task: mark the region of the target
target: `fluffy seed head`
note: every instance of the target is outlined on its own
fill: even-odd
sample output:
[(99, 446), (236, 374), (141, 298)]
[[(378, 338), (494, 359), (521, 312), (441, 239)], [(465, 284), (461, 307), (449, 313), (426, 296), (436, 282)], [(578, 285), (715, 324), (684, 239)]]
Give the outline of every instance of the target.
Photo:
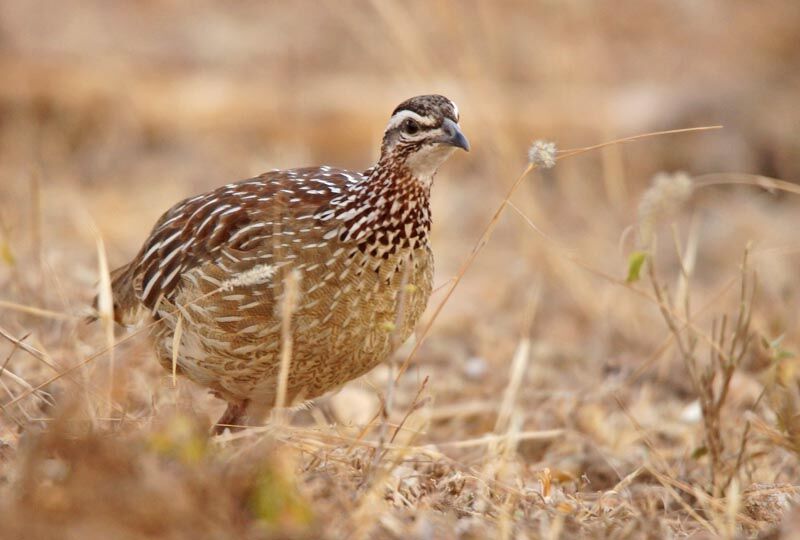
[(651, 246), (654, 234), (653, 229), (658, 222), (675, 213), (690, 197), (693, 189), (692, 178), (685, 172), (666, 173), (660, 172), (654, 176), (650, 187), (643, 195), (638, 206), (639, 240), (641, 246), (646, 247)]
[(221, 288), (224, 292), (231, 290), (235, 287), (244, 287), (261, 284), (270, 280), (275, 273), (275, 269), (274, 265), (266, 264), (259, 264), (248, 270), (240, 273), (234, 277), (226, 280), (222, 283)]
[(556, 162), (557, 147), (554, 142), (542, 140), (536, 140), (531, 145), (528, 151), (528, 159), (530, 163), (540, 168), (551, 168), (555, 166)]

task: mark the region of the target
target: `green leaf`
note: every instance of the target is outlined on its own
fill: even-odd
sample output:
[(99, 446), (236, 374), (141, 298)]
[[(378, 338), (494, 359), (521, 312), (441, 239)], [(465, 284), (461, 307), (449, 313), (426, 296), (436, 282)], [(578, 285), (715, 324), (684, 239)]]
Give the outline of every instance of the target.
[(695, 449), (692, 453), (691, 457), (696, 460), (697, 459), (699, 459), (704, 456), (708, 453), (708, 450), (706, 446), (700, 446)]
[(635, 251), (628, 256), (628, 272), (626, 280), (627, 283), (634, 283), (640, 279), (641, 270), (648, 256), (648, 253), (643, 251)]
[(779, 361), (793, 358), (797, 356), (793, 351), (787, 350), (782, 347), (782, 342), (785, 336), (783, 334), (772, 340), (768, 340), (765, 336), (761, 336), (762, 344), (770, 353), (770, 359), (773, 361)]

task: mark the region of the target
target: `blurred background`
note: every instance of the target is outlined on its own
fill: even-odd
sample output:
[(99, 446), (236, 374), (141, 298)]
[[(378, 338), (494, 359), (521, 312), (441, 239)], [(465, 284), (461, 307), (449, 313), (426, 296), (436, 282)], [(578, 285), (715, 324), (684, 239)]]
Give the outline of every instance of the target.
[[(546, 496), (541, 470), (559, 479), (572, 512), (592, 497), (648, 464), (654, 450), (669, 467), (661, 472), (690, 485), (707, 486), (706, 437), (698, 396), (647, 282), (624, 285), (645, 195), (655, 174), (682, 171), (696, 179), (692, 198), (658, 222), (655, 265), (667, 288), (691, 297), (695, 324), (707, 337), (713, 319), (737, 311), (740, 265), (746, 244), (759, 285), (751, 322), (752, 345), (730, 383), (722, 422), (730, 436), (725, 457), (735, 457), (746, 411), (776, 431), (753, 441), (735, 470), (741, 492), (761, 484), (783, 493), (799, 476), (788, 427), (767, 395), (780, 336), (781, 359), (790, 363), (798, 346), (800, 215), (796, 194), (731, 182), (755, 183), (754, 174), (796, 183), (800, 178), (800, 3), (793, 0), (625, 1), (249, 1), (199, 1), (3, 0), (0, 4), (0, 301), (0, 329), (47, 354), (49, 366), (6, 340), (0, 341), (0, 362), (34, 387), (85, 361), (85, 366), (44, 386), (58, 407), (78, 394), (88, 396), (75, 413), (106, 429), (104, 393), (147, 430), (177, 402), (210, 420), (222, 405), (189, 383), (181, 383), (179, 399), (143, 339), (131, 339), (116, 350), (113, 384), (108, 381), (108, 354), (86, 361), (106, 343), (102, 328), (81, 322), (98, 280), (98, 237), (113, 269), (131, 259), (159, 215), (180, 199), (274, 168), (324, 164), (365, 170), (376, 159), (383, 129), (395, 104), (417, 93), (442, 93), (457, 102), (472, 151), (452, 157), (437, 176), (433, 197), (436, 284), (444, 284), (457, 272), (525, 163), (532, 140), (549, 139), (565, 150), (641, 133), (707, 125), (724, 125), (720, 130), (647, 139), (564, 159), (552, 170), (531, 173), (514, 196), (490, 240), (442, 312), (398, 392), (394, 421), (403, 419), (427, 374), (426, 426), (416, 443), (440, 446), (452, 473), (479, 469), (499, 482), (519, 483), (517, 535), (552, 521), (552, 510), (526, 500), (526, 490)], [(434, 487), (372, 509), (380, 534), (458, 523), (448, 534), (495, 534), (502, 490), (463, 500), (443, 495), (434, 474), (407, 464), (397, 481), (426, 474)], [(321, 413), (300, 413), (294, 422), (363, 427), (379, 409), (389, 368), (381, 367), (325, 402)], [(318, 516), (358, 504), (344, 479), (359, 485), (360, 469), (350, 461), (333, 477), (301, 451), (296, 482)], [(619, 518), (661, 531), (707, 530), (679, 501), (648, 506), (649, 489), (664, 489), (654, 472), (622, 506), (631, 510)], [(494, 454), (482, 446), (446, 446), (497, 430), (501, 397), (511, 389), (514, 424), (522, 431), (560, 430), (556, 436), (519, 443), (496, 471), (483, 468)], [(17, 478), (18, 448), (26, 423), (45, 424), (55, 413), (29, 396), (3, 408), (0, 435), (10, 457), (0, 465), (6, 483)], [(561, 525), (600, 534), (608, 522), (566, 512)], [(743, 497), (743, 518), (734, 525), (752, 532), (780, 519), (753, 517)], [(27, 391), (20, 381), (6, 379), (4, 404)], [(516, 381), (509, 369), (522, 344), (529, 349)], [(678, 251), (691, 259), (691, 281), (682, 280)], [(362, 530), (340, 515), (342, 531)], [(719, 534), (713, 515), (702, 514)]]

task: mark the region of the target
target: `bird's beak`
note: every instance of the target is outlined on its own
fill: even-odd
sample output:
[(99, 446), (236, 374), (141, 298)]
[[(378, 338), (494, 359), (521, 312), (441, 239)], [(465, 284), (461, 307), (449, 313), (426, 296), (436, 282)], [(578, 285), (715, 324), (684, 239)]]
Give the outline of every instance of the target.
[(439, 140), (440, 143), (445, 144), (464, 149), (465, 151), (469, 151), (470, 147), (468, 140), (461, 131), (457, 123), (448, 118), (446, 118), (443, 123), (441, 128), (444, 133), (442, 137)]

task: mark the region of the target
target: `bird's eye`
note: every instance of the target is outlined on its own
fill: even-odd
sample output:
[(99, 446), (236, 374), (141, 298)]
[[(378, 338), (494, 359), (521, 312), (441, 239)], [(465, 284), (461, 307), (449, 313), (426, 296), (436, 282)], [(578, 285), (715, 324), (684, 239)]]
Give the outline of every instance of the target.
[(408, 134), (411, 135), (417, 134), (420, 128), (418, 123), (412, 119), (408, 119), (403, 122), (403, 131)]

